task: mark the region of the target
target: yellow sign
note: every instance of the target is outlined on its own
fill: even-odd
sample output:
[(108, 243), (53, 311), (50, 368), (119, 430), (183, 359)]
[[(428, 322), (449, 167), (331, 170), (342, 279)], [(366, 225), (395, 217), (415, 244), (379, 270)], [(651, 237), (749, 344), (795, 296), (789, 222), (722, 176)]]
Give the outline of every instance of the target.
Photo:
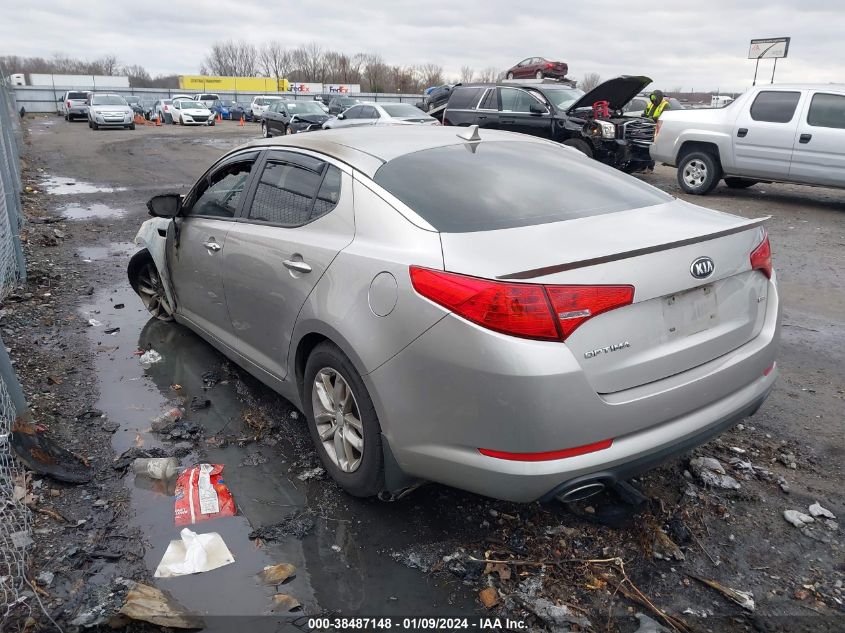
[(225, 77), (203, 76), (179, 76), (179, 89), (210, 92), (211, 91), (235, 91), (260, 93), (265, 92), (284, 92), (290, 90), (290, 85), (287, 79), (281, 79), (254, 77)]

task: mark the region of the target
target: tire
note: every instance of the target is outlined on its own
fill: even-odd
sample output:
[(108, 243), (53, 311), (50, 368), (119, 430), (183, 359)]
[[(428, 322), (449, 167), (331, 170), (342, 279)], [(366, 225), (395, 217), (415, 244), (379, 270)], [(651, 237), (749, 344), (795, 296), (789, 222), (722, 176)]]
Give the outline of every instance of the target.
[(589, 158), (593, 158), (593, 150), (590, 144), (586, 141), (582, 139), (575, 138), (571, 138), (566, 140), (561, 144), (571, 147), (579, 151), (584, 154)]
[(711, 192), (721, 178), (721, 167), (715, 156), (709, 152), (699, 151), (694, 151), (685, 155), (679, 162), (677, 170), (677, 180), (679, 185), (684, 192), (695, 195), (705, 195)]
[(535, 74), (535, 79), (540, 80), (542, 80), (544, 77), (543, 72), (538, 70)]
[(271, 138), (271, 134), (266, 124), (267, 123), (262, 121), (261, 125), (261, 129), (262, 137), (265, 138)]
[(285, 129), (284, 134), (287, 135), (292, 135), (293, 133), (292, 128), (291, 130), (290, 126), (285, 126)]
[(732, 177), (727, 177), (723, 179), (725, 183), (729, 188), (736, 189), (745, 189), (750, 187), (758, 183), (759, 181), (744, 178)]
[(69, 114), (65, 114), (64, 117), (65, 120), (69, 122), (71, 121), (70, 115)]
[(128, 129), (130, 130), (134, 130), (136, 129), (136, 125), (134, 122), (128, 126)]
[(166, 295), (161, 279), (154, 262), (148, 251), (145, 249), (135, 254), (130, 260), (127, 271), (131, 287), (141, 299), (145, 307), (153, 317), (163, 321), (173, 321), (173, 309)]
[[(377, 495), (384, 487), (384, 462), (381, 443), (381, 430), (374, 406), (360, 376), (346, 355), (333, 343), (326, 341), (316, 346), (309, 356), (305, 369), (302, 401), (312, 440), (326, 470), (347, 493), (359, 497), (367, 497)], [(340, 389), (347, 413), (339, 417), (344, 421), (342, 425), (338, 425), (334, 416), (326, 411), (334, 411), (334, 395), (338, 377), (342, 380), (351, 395)], [(318, 408), (317, 414), (326, 414), (319, 430), (315, 417), (315, 401)], [(334, 447), (339, 445), (344, 456), (338, 460)], [(357, 451), (351, 444), (360, 439), (361, 450)], [(351, 437), (352, 443), (343, 442), (346, 437)], [(346, 422), (350, 419), (356, 420), (357, 424)], [(327, 385), (332, 388), (328, 391), (321, 385)], [(320, 439), (321, 431), (326, 439)]]
[(97, 123), (93, 123), (92, 121), (91, 127), (92, 125), (92, 129), (96, 131), (99, 130), (99, 126)]
[(89, 119), (88, 121), (89, 129), (93, 129), (93, 125), (91, 121)]
[(509, 80), (513, 80), (514, 78), (514, 76), (512, 72), (508, 72), (506, 78)]

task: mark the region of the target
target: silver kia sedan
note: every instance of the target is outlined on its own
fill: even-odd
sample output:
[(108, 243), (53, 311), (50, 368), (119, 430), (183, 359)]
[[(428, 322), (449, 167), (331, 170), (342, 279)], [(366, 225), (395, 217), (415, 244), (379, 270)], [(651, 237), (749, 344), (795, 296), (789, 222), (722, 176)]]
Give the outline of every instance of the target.
[(557, 143), (524, 135), (473, 128), (406, 126), (337, 130), (256, 141), (227, 153), (184, 195), (157, 195), (148, 205), (152, 215), (135, 238), (141, 249), (129, 262), (129, 280), (152, 315), (186, 325), (302, 410), (326, 471), (351, 495), (366, 496), (399, 490), (416, 480), (431, 480), (497, 498), (519, 501), (583, 498), (707, 440), (758, 410), (775, 382), (780, 310), (769, 241), (760, 219), (749, 219), (688, 204)]
[(335, 129), (349, 127), (380, 126), (389, 125), (440, 125), (439, 121), (413, 105), (405, 103), (362, 102), (347, 109), (336, 116), (331, 118), (322, 125), (323, 129)]

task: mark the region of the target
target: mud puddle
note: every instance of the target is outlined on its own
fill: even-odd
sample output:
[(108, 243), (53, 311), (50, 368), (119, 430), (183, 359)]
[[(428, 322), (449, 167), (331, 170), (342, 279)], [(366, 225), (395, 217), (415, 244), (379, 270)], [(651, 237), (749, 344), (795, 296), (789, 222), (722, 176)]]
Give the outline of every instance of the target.
[(83, 195), (99, 193), (113, 193), (127, 190), (123, 187), (114, 187), (98, 185), (76, 179), (64, 177), (51, 176), (42, 180), (40, 186), (46, 193), (54, 195)]
[(136, 251), (137, 247), (133, 244), (129, 243), (120, 243), (107, 246), (100, 246), (82, 247), (77, 249), (77, 255), (83, 262), (87, 263), (114, 258), (126, 258)]
[(124, 209), (112, 207), (101, 203), (92, 203), (88, 204), (73, 204), (65, 205), (59, 208), (59, 212), (61, 216), (69, 220), (105, 219), (109, 219), (121, 217), (127, 212)]
[[(342, 493), (330, 480), (299, 480), (301, 473), (318, 465), (301, 413), (235, 368), (230, 374), (223, 356), (183, 326), (150, 319), (127, 284), (98, 290), (88, 305), (80, 306), (84, 316), (103, 323), (87, 331), (94, 346), (100, 399), (94, 406), (120, 426), (111, 440), (117, 455), (132, 447), (177, 449), (183, 469), (201, 461), (225, 465), (224, 477), (238, 507), (238, 516), (198, 523), (191, 528), (200, 533), (219, 532), (235, 558), (235, 563), (203, 574), (155, 580), (156, 585), (171, 592), (183, 605), (207, 616), (207, 630), (231, 630), (231, 617), (248, 618), (258, 629), (277, 630), (278, 617), (259, 617), (269, 613), (274, 588), (262, 586), (254, 576), (266, 565), (287, 562), (297, 566), (297, 577), (277, 590), (295, 597), (304, 607), (296, 616), (339, 612), (345, 614), (470, 614), (476, 610), (473, 594), (458, 581), (434, 580), (395, 562), (390, 554), (454, 536), (463, 494), (444, 500), (452, 491), (433, 486), (415, 498), (393, 503), (355, 499)], [(130, 471), (124, 479), (131, 492), (133, 523), (145, 535), (145, 564), (152, 575), (170, 541), (178, 539), (180, 528), (174, 525), (174, 500), (162, 484), (136, 477)], [(168, 408), (177, 393), (190, 402), (193, 397), (211, 400), (211, 407), (194, 412), (188, 406), (185, 420), (204, 428), (197, 443), (164, 441), (150, 430), (150, 420)], [(253, 398), (277, 403), (269, 412), (281, 427), (275, 447), (251, 440), (256, 432), (243, 421), (253, 413)], [(252, 530), (298, 516), (309, 518), (314, 527), (301, 539), (291, 535), (276, 541), (253, 541), (247, 537)], [(164, 359), (145, 370), (134, 353), (139, 348), (158, 350)], [(105, 256), (126, 261), (125, 245), (111, 245)], [(217, 371), (222, 381), (204, 390), (204, 372)], [(217, 444), (222, 436), (230, 441)]]

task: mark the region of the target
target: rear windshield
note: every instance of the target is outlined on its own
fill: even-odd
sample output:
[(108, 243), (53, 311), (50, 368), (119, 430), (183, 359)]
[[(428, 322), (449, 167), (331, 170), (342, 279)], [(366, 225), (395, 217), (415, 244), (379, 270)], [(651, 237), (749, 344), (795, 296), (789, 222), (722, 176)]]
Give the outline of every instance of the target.
[(413, 105), (407, 104), (385, 104), (381, 106), (391, 117), (425, 117), (427, 115)]
[(669, 202), (672, 197), (633, 178), (594, 161), (572, 154), (570, 149), (550, 144), (500, 141), (453, 145), (410, 153), (389, 161), (377, 170), (374, 180), (421, 216), (438, 231), (455, 233), (494, 230), (556, 222), (610, 213)]
[(89, 94), (85, 92), (69, 92), (67, 98), (69, 100), (87, 100)]

